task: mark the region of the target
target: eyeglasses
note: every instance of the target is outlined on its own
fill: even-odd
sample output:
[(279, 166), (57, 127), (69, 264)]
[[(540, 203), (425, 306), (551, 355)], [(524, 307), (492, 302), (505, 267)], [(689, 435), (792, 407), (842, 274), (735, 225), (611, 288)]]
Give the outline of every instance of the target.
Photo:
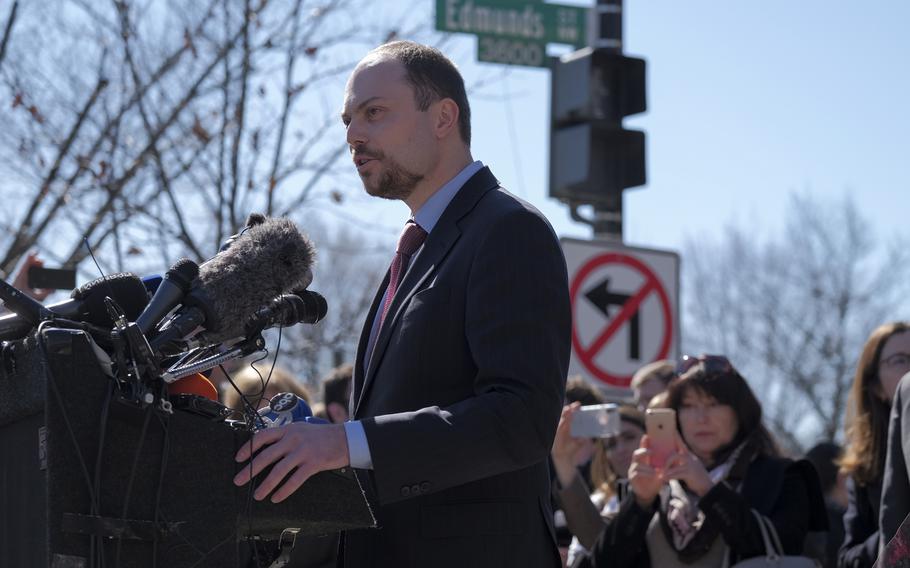
[(910, 354), (898, 352), (900, 353), (895, 353), (880, 361), (880, 365), (895, 368), (906, 368), (910, 367)]
[(706, 374), (710, 374), (732, 372), (734, 369), (731, 363), (725, 356), (719, 355), (711, 355), (704, 354), (697, 356), (684, 355), (680, 360), (677, 366), (676, 372), (679, 377), (688, 371), (698, 365), (702, 365)]

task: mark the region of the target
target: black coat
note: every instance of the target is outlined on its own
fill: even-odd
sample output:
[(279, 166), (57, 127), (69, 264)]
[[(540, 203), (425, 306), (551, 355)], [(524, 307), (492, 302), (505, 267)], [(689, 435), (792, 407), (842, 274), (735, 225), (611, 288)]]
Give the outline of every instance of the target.
[(851, 477), (847, 480), (848, 506), (843, 518), (845, 535), (843, 543), (840, 548), (838, 559), (838, 568), (871, 568), (874, 564), (878, 554), (879, 542), (879, 519), (882, 490), (882, 484), (881, 480), (864, 485), (858, 483)]
[[(794, 461), (780, 458), (758, 457), (750, 464), (743, 482), (742, 492), (737, 492), (724, 483), (717, 483), (698, 503), (706, 517), (717, 519), (722, 537), (731, 548), (731, 561), (764, 555), (765, 548), (758, 523), (751, 511), (753, 508), (770, 519), (775, 526), (786, 554), (801, 554), (807, 533), (811, 530), (827, 530), (827, 521), (822, 494), (816, 472), (809, 462), (804, 460)], [(650, 559), (645, 536), (653, 515), (657, 512), (657, 499), (653, 508), (646, 510), (640, 507), (631, 493), (624, 501), (618, 514), (608, 522), (591, 553), (592, 566), (615, 568), (650, 568)]]
[(910, 513), (910, 471), (908, 464), (910, 460), (910, 379), (908, 374), (900, 382), (896, 390), (890, 415), (886, 459), (882, 480), (882, 492), (879, 516), (882, 545), (886, 544), (898, 531), (901, 524)]

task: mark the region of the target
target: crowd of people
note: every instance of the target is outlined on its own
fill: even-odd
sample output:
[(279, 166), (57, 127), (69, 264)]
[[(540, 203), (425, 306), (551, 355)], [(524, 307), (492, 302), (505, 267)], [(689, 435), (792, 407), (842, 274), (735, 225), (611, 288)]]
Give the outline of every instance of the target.
[[(776, 532), (783, 554), (808, 558), (827, 568), (872, 568), (881, 555), (881, 566), (890, 566), (887, 545), (910, 511), (910, 483), (907, 476), (910, 447), (898, 390), (910, 388), (910, 325), (898, 321), (875, 329), (861, 351), (848, 403), (844, 448), (832, 441), (822, 441), (798, 459), (784, 456), (762, 419), (762, 408), (748, 382), (724, 356), (684, 357), (679, 364), (664, 360), (644, 366), (633, 378), (634, 403), (619, 405), (619, 434), (595, 440), (572, 438), (569, 425), (581, 406), (605, 402), (598, 391), (579, 379), (568, 382), (567, 396), (551, 454), (554, 473), (554, 502), (566, 567), (735, 566), (738, 561), (767, 555), (763, 533)], [(674, 409), (678, 428), (675, 451), (667, 456), (652, 452), (644, 413), (655, 408)]]

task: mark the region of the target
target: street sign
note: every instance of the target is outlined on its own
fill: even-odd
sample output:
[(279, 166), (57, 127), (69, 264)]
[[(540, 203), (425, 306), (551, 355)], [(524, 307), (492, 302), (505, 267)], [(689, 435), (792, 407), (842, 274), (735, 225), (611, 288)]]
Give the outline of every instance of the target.
[(679, 257), (675, 252), (629, 247), (607, 241), (587, 241), (563, 238), (561, 242), (567, 263), (572, 309), (572, 354), (569, 375), (581, 374), (604, 386), (628, 387), (634, 372), (643, 365), (661, 359), (677, 359), (679, 346)]
[(551, 43), (567, 44), (579, 48), (587, 44), (587, 8), (549, 3), (538, 0), (436, 0), (436, 29), (440, 31), (476, 34), (479, 38), (479, 61), (543, 67), (547, 67), (546, 44)]
[(536, 67), (548, 67), (548, 62), (546, 52), (546, 43), (529, 40), (523, 40), (503, 38), (497, 36), (479, 35), (478, 40), (478, 61), (514, 65)]

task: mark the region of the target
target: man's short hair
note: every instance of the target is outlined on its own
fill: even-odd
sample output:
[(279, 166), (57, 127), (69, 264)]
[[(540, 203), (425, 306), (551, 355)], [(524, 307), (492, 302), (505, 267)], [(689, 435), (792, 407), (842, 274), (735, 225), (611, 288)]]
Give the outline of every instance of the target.
[(353, 366), (349, 363), (338, 366), (332, 370), (328, 376), (323, 380), (323, 402), (327, 408), (331, 402), (339, 403), (346, 409), (349, 403), (350, 389), (353, 373)]
[(406, 72), (406, 78), (413, 88), (417, 109), (425, 112), (432, 103), (447, 98), (453, 99), (459, 109), (458, 125), (462, 141), (470, 147), (471, 134), (470, 109), (463, 78), (455, 65), (438, 49), (411, 41), (395, 41), (378, 46), (370, 53), (390, 57), (402, 63)]
[(659, 360), (645, 365), (636, 371), (631, 381), (630, 387), (634, 389), (638, 388), (646, 382), (652, 379), (659, 379), (666, 387), (676, 376), (676, 367), (673, 361), (667, 360)]
[(598, 389), (579, 375), (575, 375), (567, 380), (566, 389), (566, 403), (579, 402), (584, 406), (600, 404), (604, 403), (605, 399)]

